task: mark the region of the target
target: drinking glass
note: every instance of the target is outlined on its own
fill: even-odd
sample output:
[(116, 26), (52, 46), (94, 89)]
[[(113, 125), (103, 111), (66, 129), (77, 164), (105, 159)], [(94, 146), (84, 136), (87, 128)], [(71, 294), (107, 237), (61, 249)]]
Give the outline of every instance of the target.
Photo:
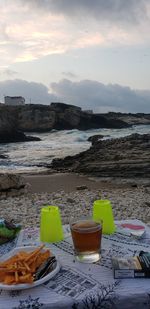
[(74, 250), (76, 258), (78, 261), (86, 263), (92, 263), (97, 261), (100, 260), (101, 255), (100, 254), (101, 249), (102, 229), (102, 221), (98, 221), (98, 222), (92, 218), (82, 218), (84, 219), (77, 220), (73, 220), (70, 224), (71, 233), (74, 246)]

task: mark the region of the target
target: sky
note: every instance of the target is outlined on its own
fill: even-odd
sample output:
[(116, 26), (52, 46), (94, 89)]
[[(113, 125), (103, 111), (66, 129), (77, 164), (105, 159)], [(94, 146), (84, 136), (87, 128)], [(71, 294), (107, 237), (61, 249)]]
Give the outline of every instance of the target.
[(0, 0), (0, 10), (1, 14), (0, 23), (0, 102), (4, 102), (4, 95), (17, 96), (21, 95), (26, 99), (26, 103), (43, 104), (49, 104), (53, 102), (62, 102), (79, 106), (84, 110), (91, 109), (95, 112), (130, 112), (135, 113), (139, 112), (150, 113), (150, 0)]

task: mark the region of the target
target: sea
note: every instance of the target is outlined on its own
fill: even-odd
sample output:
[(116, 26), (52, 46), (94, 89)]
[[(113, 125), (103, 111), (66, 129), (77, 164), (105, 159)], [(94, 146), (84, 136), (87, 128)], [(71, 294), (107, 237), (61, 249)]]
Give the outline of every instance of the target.
[(44, 172), (48, 172), (48, 167), (54, 158), (63, 158), (67, 156), (71, 156), (86, 150), (90, 148), (91, 144), (87, 139), (91, 136), (100, 134), (104, 136), (103, 139), (107, 139), (118, 138), (130, 135), (134, 133), (145, 134), (150, 133), (150, 125), (135, 125), (129, 128), (121, 129), (108, 129), (104, 128), (98, 129), (93, 129), (85, 131), (73, 130), (53, 131), (45, 133), (29, 133), (29, 132), (25, 134), (39, 137), (42, 141), (35, 141), (3, 144), (0, 144), (0, 154), (6, 155), (6, 159), (0, 159), (0, 173), (23, 173), (32, 174)]

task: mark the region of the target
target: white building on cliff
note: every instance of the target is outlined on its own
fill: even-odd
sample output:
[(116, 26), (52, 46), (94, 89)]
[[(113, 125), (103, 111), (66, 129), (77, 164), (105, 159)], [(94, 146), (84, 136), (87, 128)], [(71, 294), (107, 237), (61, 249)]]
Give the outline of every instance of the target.
[(7, 105), (16, 106), (20, 105), (24, 105), (25, 103), (25, 99), (21, 96), (5, 96), (4, 99), (4, 103)]

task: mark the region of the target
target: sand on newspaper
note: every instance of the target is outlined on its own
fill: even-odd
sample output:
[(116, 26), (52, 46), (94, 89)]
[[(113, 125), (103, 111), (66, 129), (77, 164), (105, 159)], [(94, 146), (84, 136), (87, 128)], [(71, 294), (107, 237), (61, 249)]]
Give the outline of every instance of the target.
[(110, 199), (112, 204), (115, 219), (119, 219), (136, 218), (148, 223), (150, 222), (150, 188), (149, 183), (142, 183), (134, 180), (126, 182), (126, 181), (103, 179), (91, 179), (87, 177), (74, 174), (56, 174), (52, 175), (29, 175), (24, 177), (29, 184), (30, 188), (30, 192), (18, 197), (11, 197), (0, 201), (0, 218), (13, 219), (22, 224), (22, 227), (28, 227), (39, 226), (40, 222), (40, 214), (41, 208), (45, 205), (55, 205), (59, 206), (62, 218), (63, 224), (68, 223), (71, 218), (80, 218), (87, 215), (91, 215), (94, 200), (99, 199)]

